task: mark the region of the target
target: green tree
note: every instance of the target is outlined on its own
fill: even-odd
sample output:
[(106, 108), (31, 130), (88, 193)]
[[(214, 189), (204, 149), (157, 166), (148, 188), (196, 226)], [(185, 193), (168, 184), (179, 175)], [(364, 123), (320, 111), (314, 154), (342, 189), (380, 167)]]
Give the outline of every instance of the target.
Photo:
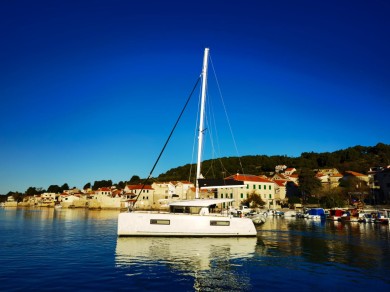
[(32, 196), (38, 194), (38, 190), (34, 187), (30, 187), (26, 190), (25, 194), (29, 196)]
[(61, 191), (69, 190), (69, 187), (67, 183), (63, 184), (61, 187)]
[(7, 193), (7, 195), (2, 196), (2, 202), (7, 200), (9, 196), (12, 196), (16, 202), (19, 202), (23, 200), (24, 195), (22, 193), (10, 191), (10, 192)]
[(265, 205), (265, 203), (261, 198), (259, 195), (254, 192), (250, 193), (252, 194), (249, 194), (248, 198), (242, 201), (242, 205), (247, 205), (245, 206), (256, 208), (261, 207)]
[(341, 190), (346, 198), (347, 197), (348, 197), (350, 202), (359, 200), (364, 201), (366, 197), (370, 192), (370, 191), (369, 187), (366, 182), (359, 179), (359, 178), (352, 175), (346, 175), (340, 180), (340, 184)]
[(302, 194), (302, 198), (305, 203), (307, 199), (307, 198), (312, 195), (316, 195), (316, 191), (317, 193), (321, 188), (321, 181), (315, 177), (315, 173), (312, 170), (305, 168), (303, 169), (302, 169), (298, 176), (299, 186), (299, 188)]
[(91, 184), (89, 181), (88, 183), (84, 185), (83, 190), (90, 189), (91, 188)]
[(122, 181), (119, 181), (116, 185), (117, 188), (120, 189), (124, 189), (126, 186), (126, 182)]
[(141, 183), (141, 179), (138, 175), (134, 175), (130, 178), (129, 183), (130, 184), (137, 184)]
[(327, 208), (344, 207), (348, 204), (348, 199), (341, 188), (335, 188), (333, 189), (327, 190), (323, 190), (321, 193), (320, 203), (322, 207)]
[(92, 189), (95, 190), (99, 189), (100, 188), (106, 187), (110, 187), (114, 184), (112, 184), (112, 180), (103, 180), (99, 181), (95, 181), (93, 186)]
[(50, 185), (47, 191), (50, 193), (61, 193), (62, 191), (61, 187), (60, 187), (57, 185)]

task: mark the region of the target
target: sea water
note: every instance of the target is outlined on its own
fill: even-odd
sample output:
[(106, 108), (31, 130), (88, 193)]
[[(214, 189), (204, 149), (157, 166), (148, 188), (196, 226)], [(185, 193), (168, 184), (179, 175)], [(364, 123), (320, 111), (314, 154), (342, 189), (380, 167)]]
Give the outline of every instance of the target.
[(378, 291), (390, 291), (390, 230), (388, 225), (353, 223), (342, 223), (330, 221), (309, 221), (304, 219), (269, 217), (266, 223), (258, 227), (257, 238), (118, 238), (116, 234), (118, 211), (94, 211), (81, 209), (25, 208), (0, 208), (0, 291), (20, 291), (24, 290), (41, 291), (133, 291), (142, 289), (148, 291), (249, 291), (272, 290), (363, 291), (374, 289)]

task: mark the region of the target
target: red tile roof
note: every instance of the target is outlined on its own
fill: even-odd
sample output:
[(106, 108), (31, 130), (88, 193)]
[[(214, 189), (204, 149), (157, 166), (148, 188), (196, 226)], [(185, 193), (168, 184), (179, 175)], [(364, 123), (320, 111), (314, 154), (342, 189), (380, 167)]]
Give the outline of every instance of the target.
[(338, 173), (331, 175), (331, 177), (342, 177), (342, 174)]
[(287, 181), (288, 180), (281, 180), (277, 179), (273, 181), (275, 182), (275, 183), (280, 186), (284, 187), (286, 185)]
[[(138, 190), (142, 188), (142, 185), (140, 184), (136, 185), (127, 185), (127, 188), (131, 190)], [(145, 185), (143, 189), (149, 190), (153, 190), (153, 188), (149, 185)]]
[(363, 174), (352, 171), (346, 171), (346, 173), (347, 173), (354, 176), (366, 176)]
[(98, 191), (111, 191), (111, 189), (107, 187), (103, 187), (98, 189), (100, 190)]

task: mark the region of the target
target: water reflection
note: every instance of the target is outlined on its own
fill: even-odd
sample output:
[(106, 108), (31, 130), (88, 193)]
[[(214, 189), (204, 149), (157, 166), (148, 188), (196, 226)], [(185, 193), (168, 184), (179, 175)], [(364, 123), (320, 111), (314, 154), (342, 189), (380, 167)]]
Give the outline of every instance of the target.
[(70, 221), (78, 221), (87, 219), (90, 220), (116, 220), (120, 212), (117, 210), (92, 210), (81, 208), (70, 209), (66, 208), (57, 209), (53, 208), (43, 207), (33, 207), (29, 208), (9, 208), (4, 211), (14, 214), (18, 216), (22, 216), (26, 220), (42, 220), (46, 222), (49, 221), (59, 220)]
[(284, 257), (287, 262), (297, 256), (302, 258), (311, 263), (320, 263), (330, 265), (337, 265), (341, 264), (368, 270), (384, 266), (389, 267), (389, 226), (371, 224), (351, 223), (343, 223), (331, 221), (313, 221), (302, 219), (296, 219), (272, 218), (259, 228), (259, 234), (263, 241), (266, 248), (262, 250), (264, 256), (273, 256)]
[(116, 264), (118, 268), (125, 269), (129, 277), (137, 274), (138, 267), (152, 263), (156, 263), (165, 267), (177, 274), (191, 277), (194, 282), (194, 288), (197, 290), (223, 290), (225, 286), (232, 290), (250, 290), (250, 277), (237, 273), (237, 269), (243, 265), (243, 260), (254, 256), (257, 242), (257, 238), (150, 238), (146, 237), (126, 238), (121, 237), (117, 239), (116, 254)]

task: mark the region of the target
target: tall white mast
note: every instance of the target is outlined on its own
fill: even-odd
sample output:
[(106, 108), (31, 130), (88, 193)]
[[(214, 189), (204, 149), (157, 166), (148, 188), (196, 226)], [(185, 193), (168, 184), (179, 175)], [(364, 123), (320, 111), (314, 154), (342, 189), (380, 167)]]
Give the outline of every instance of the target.
[(196, 187), (196, 191), (195, 198), (199, 200), (199, 184), (198, 180), (201, 176), (201, 163), (203, 147), (204, 125), (205, 106), (206, 96), (207, 82), (208, 60), (209, 52), (209, 48), (205, 48), (204, 54), (202, 74), (202, 87), (201, 98), (200, 121), (199, 126), (198, 147), (197, 166)]

